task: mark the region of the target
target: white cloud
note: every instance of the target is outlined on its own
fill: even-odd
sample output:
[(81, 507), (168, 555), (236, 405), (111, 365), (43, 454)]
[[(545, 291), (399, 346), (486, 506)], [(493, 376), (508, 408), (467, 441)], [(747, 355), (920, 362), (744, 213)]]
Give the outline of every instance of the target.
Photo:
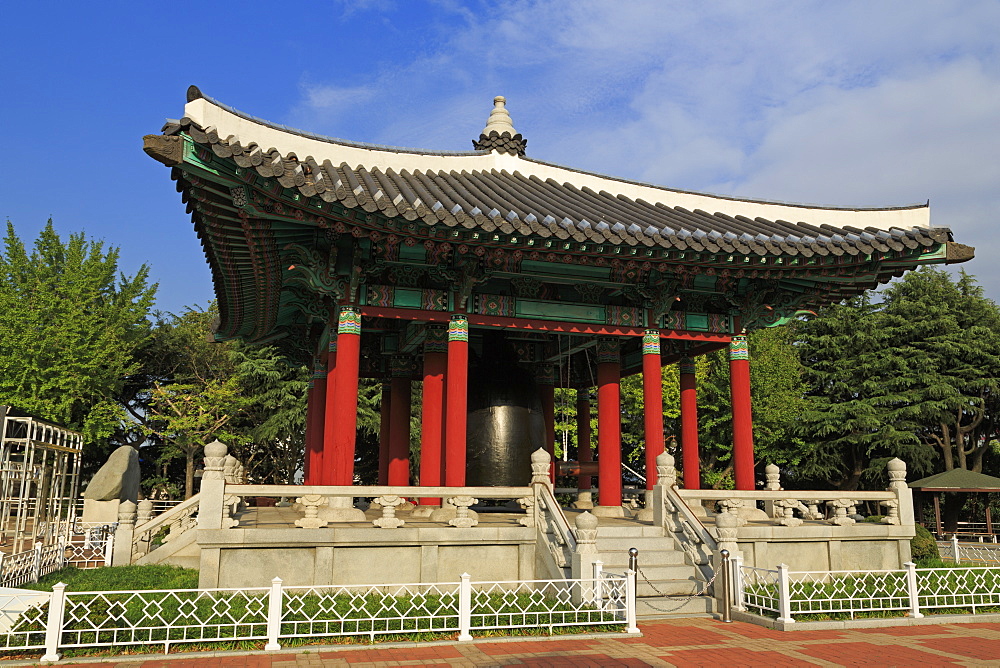
[[(1000, 64), (996, 37), (1000, 24), (1000, 3), (991, 1), (825, 2), (688, 2), (579, 0), (572, 2), (459, 3), (440, 0), (437, 21), (425, 26), (404, 59), (386, 66), (375, 59), (369, 72), (317, 72), (291, 115), (299, 126), (348, 138), (427, 148), (466, 149), (485, 124), (493, 94), (505, 94), (515, 126), (529, 139), (529, 156), (579, 167), (681, 188), (823, 204), (885, 206), (931, 200), (934, 223), (952, 226), (959, 241), (979, 246), (980, 258), (997, 252), (990, 227), (999, 205), (996, 185), (1000, 182)], [(1000, 297), (1000, 274), (988, 278), (988, 292)], [(382, 19), (390, 22), (402, 5), (386, 5)], [(989, 270), (973, 262), (969, 271), (986, 274)]]

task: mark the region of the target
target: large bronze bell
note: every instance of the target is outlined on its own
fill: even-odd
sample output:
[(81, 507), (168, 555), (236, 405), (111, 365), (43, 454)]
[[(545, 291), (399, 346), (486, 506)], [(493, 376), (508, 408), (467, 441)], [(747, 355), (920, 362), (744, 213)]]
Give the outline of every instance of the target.
[(501, 331), (486, 332), (481, 357), (470, 370), (469, 379), (467, 437), (467, 484), (471, 486), (521, 486), (529, 484), (531, 476), (530, 454), (544, 445), (545, 427), (537, 389), (532, 373), (518, 365), (513, 347), (505, 339)]

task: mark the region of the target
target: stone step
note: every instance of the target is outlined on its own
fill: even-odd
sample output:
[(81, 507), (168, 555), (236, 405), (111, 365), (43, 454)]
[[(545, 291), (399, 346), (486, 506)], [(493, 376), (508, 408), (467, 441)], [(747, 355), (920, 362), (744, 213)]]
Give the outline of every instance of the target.
[[(664, 566), (683, 565), (687, 563), (684, 552), (676, 550), (640, 550), (638, 557), (638, 563), (644, 569), (648, 566)], [(602, 562), (608, 567), (624, 567), (628, 565), (629, 557), (627, 552), (620, 550), (609, 551), (605, 550), (598, 550)]]
[(672, 537), (656, 537), (651, 536), (637, 537), (599, 537), (597, 541), (598, 549), (627, 551), (632, 547), (634, 547), (641, 551), (667, 551), (672, 550), (676, 547)]
[(610, 526), (598, 525), (598, 538), (620, 538), (627, 537), (631, 538), (650, 537), (664, 537), (664, 528), (646, 525), (610, 525)]
[(639, 620), (710, 616), (716, 612), (716, 600), (705, 595), (687, 600), (683, 597), (638, 597), (636, 603), (636, 613)]

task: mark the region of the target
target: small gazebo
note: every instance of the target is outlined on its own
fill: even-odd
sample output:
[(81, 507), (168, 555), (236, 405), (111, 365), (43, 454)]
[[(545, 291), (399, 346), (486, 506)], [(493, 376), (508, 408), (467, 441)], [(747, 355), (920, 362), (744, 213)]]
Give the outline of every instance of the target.
[[(927, 494), (932, 494), (936, 532), (937, 536), (945, 536), (945, 527), (943, 526), (940, 500), (942, 493), (1000, 492), (1000, 478), (964, 469), (952, 469), (952, 470), (937, 474), (909, 483), (909, 487), (915, 491), (915, 507), (921, 510)], [(994, 531), (989, 502), (985, 506), (985, 525), (972, 522), (961, 522), (967, 530), (961, 532), (957, 526), (948, 528), (948, 533), (963, 533), (977, 535), (993, 535)], [(974, 531), (980, 526), (984, 527), (984, 531)], [(922, 517), (922, 513), (918, 513), (917, 517)]]

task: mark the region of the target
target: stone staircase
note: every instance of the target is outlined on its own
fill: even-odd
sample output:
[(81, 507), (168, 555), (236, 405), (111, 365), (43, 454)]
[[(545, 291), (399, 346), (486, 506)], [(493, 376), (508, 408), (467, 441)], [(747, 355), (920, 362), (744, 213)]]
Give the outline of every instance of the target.
[(687, 598), (703, 590), (706, 581), (700, 569), (692, 563), (689, 556), (677, 547), (672, 536), (666, 535), (662, 528), (637, 522), (600, 526), (598, 533), (597, 548), (605, 571), (624, 572), (628, 564), (628, 550), (634, 546), (639, 552), (638, 559), (639, 573), (637, 577), (637, 614), (640, 619), (705, 616), (715, 611), (715, 601), (708, 594)]

